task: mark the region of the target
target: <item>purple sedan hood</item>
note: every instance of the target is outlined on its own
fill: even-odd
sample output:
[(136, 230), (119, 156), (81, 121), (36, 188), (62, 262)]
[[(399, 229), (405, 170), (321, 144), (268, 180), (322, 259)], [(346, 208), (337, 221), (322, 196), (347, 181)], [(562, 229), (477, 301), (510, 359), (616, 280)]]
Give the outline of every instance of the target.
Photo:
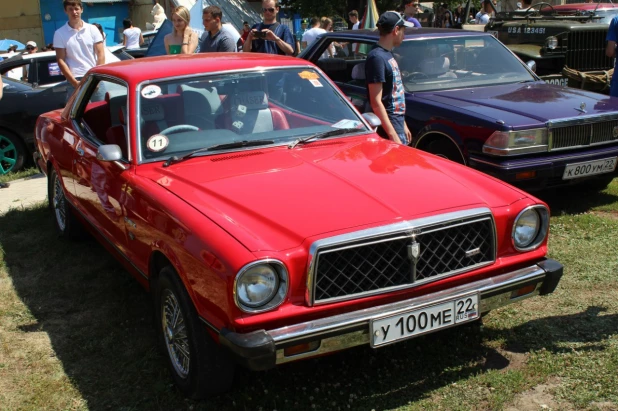
[(618, 111), (618, 100), (604, 95), (575, 89), (551, 85), (540, 82), (535, 83), (515, 84), (444, 91), (415, 93), (414, 98), (454, 107), (459, 111), (464, 110), (486, 119), (495, 121), (500, 120), (504, 121), (506, 126), (516, 129), (543, 126), (547, 121), (568, 118), (603, 114)]

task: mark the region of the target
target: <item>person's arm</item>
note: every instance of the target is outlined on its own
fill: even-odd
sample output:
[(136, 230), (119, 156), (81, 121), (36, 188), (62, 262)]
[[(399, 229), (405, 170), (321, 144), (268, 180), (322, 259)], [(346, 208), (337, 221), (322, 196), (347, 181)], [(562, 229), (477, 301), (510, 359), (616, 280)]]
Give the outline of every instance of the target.
[(140, 31), (139, 40), (139, 44), (140, 46), (144, 43), (144, 39), (142, 34)]
[[(369, 96), (369, 100), (373, 111), (380, 120), (382, 124), (381, 125), (389, 139), (400, 144), (402, 143), (397, 133), (391, 123), (385, 108), (382, 102), (383, 83), (368, 83)], [(407, 130), (406, 134), (410, 132)]]
[(289, 30), (284, 30), (282, 34), (284, 38), (279, 37), (272, 31), (268, 29), (261, 30), (266, 33), (266, 40), (274, 41), (278, 48), (282, 51), (287, 55), (293, 55), (294, 51), (294, 41), (292, 36)]
[(606, 38), (607, 41), (606, 52), (607, 57), (613, 58), (616, 57), (616, 47), (618, 40), (617, 36), (617, 32), (618, 18), (614, 17), (611, 21)]
[(127, 40), (127, 36), (125, 32), (123, 30), (123, 44), (126, 48)]
[(219, 44), (218, 50), (216, 51), (221, 52), (236, 52), (237, 50), (237, 46), (233, 39), (229, 37), (224, 37)]
[(94, 44), (94, 49), (97, 59), (97, 65), (104, 65), (105, 63), (105, 48), (102, 41)]
[(182, 45), (181, 46), (181, 50), (180, 54), (193, 54), (197, 47), (197, 36), (194, 32), (192, 28), (187, 27), (184, 32)]
[(169, 39), (170, 34), (166, 34), (164, 38), (164, 44), (167, 56), (168, 55), (170, 54), (168, 41)]
[(606, 56), (612, 58), (616, 57), (616, 47), (617, 43), (615, 41), (611, 41), (611, 40), (607, 42), (606, 51)]
[(56, 58), (60, 69), (62, 73), (68, 82), (77, 89), (78, 82), (73, 75), (66, 61), (66, 50), (63, 48), (56, 48)]

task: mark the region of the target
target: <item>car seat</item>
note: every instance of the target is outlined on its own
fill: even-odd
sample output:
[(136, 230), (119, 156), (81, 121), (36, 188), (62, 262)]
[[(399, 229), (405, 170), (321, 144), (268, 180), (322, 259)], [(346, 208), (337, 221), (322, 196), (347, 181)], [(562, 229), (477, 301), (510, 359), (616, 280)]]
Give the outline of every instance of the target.
[(231, 99), (229, 107), (229, 112), (224, 116), (225, 128), (232, 130), (240, 134), (248, 134), (272, 131), (278, 129), (288, 129), (289, 125), (285, 116), (279, 109), (269, 107), (267, 96), (264, 91), (251, 91), (238, 93), (227, 97)]
[(183, 99), (185, 123), (192, 125), (205, 130), (215, 128), (215, 116), (219, 114), (222, 110), (221, 100), (215, 86), (208, 89), (202, 88), (197, 88), (186, 85), (180, 85), (180, 92)]

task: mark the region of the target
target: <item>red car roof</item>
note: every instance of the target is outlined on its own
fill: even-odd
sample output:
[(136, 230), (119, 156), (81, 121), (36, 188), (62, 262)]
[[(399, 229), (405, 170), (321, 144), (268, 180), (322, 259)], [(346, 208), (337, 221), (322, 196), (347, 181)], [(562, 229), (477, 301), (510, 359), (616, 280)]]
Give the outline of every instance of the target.
[(106, 74), (124, 79), (131, 82), (140, 82), (145, 80), (170, 77), (230, 70), (237, 70), (250, 69), (258, 67), (305, 66), (313, 66), (311, 62), (293, 57), (259, 53), (204, 53), (189, 55), (172, 55), (143, 58), (118, 62), (93, 68), (91, 72)]

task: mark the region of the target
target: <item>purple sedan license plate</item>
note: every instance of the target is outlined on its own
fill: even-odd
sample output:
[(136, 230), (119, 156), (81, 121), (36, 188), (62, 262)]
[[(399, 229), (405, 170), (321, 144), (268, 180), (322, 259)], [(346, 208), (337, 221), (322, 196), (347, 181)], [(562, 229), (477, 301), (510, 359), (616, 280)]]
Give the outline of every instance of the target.
[(377, 347), (435, 331), (478, 319), (480, 315), (479, 310), (479, 297), (478, 292), (457, 297), (437, 304), (427, 305), (386, 317), (373, 319), (370, 323), (371, 347)]
[(589, 176), (611, 172), (615, 170), (617, 162), (617, 157), (613, 157), (611, 158), (573, 164), (567, 164), (564, 171), (562, 179), (565, 180)]

